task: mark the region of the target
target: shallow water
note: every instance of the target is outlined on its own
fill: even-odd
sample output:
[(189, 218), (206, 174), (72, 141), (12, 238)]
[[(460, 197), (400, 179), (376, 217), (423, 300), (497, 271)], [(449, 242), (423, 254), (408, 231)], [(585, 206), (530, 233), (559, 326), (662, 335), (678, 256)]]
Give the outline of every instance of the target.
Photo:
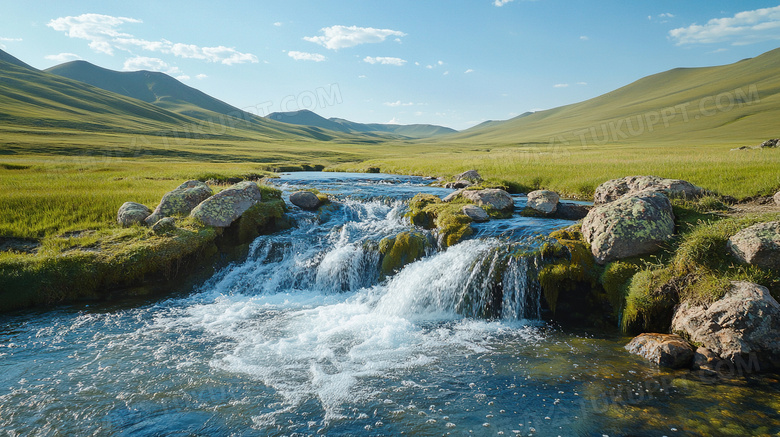
[[(405, 201), (421, 190), (442, 196), (452, 190), (428, 187), (422, 178), (366, 174), (294, 173), (274, 182), (288, 193), (301, 186), (315, 186), (340, 200), (317, 214), (292, 210), (297, 228), (255, 240), (247, 261), (229, 266), (186, 295), (143, 301), (62, 307), (47, 312), (27, 311), (0, 316), (0, 434), (15, 435), (574, 435), (774, 435), (780, 431), (780, 382), (776, 376), (755, 373), (748, 364), (716, 379), (695, 373), (661, 371), (622, 350), (627, 340), (616, 332), (572, 331), (539, 321), (539, 291), (525, 277), (530, 261), (506, 256), (516, 245), (533, 244), (528, 238), (571, 223), (516, 217), (483, 225), (475, 238), (411, 264), (386, 281), (378, 281), (378, 257), (368, 244), (411, 228), (403, 218)], [(500, 284), (504, 291), (500, 319), (485, 320), (473, 316), (483, 302), (480, 291)]]

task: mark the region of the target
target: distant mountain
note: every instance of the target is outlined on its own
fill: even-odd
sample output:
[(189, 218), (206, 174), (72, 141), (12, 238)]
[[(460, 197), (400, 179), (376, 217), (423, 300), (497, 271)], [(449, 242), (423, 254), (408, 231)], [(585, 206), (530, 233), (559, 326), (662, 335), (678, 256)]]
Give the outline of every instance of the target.
[(21, 67), (32, 70), (36, 69), (25, 63), (11, 55), (1, 50), (0, 51), (0, 61), (2, 61)]
[(286, 123), (305, 126), (314, 126), (335, 131), (350, 133), (386, 133), (412, 139), (419, 139), (455, 133), (456, 130), (442, 126), (423, 124), (402, 125), (390, 124), (367, 124), (354, 122), (339, 118), (331, 118), (327, 119), (309, 110), (302, 110), (289, 112), (276, 112), (268, 115), (267, 118)]
[(447, 142), (466, 142), (470, 144), (569, 144), (584, 147), (633, 143), (664, 144), (707, 144), (743, 141), (747, 144), (780, 136), (780, 54), (779, 48), (754, 58), (723, 66), (696, 68), (678, 68), (646, 77), (616, 90), (583, 102), (520, 116), (501, 122), (487, 122), (447, 137)]

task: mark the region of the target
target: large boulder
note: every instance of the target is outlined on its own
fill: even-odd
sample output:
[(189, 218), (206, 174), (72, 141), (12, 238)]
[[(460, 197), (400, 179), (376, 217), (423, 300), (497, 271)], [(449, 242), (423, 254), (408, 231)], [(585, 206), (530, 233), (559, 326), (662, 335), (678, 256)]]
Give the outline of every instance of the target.
[(555, 213), (557, 210), (560, 196), (556, 192), (548, 190), (535, 190), (527, 194), (527, 207), (543, 214), (548, 215)]
[(763, 369), (780, 367), (780, 305), (770, 294), (767, 288), (746, 281), (734, 281), (724, 297), (709, 305), (693, 305), (684, 301), (675, 312), (672, 322), (672, 331), (688, 338), (692, 341), (712, 351), (721, 358), (734, 362), (740, 359), (750, 362), (752, 353)]
[(118, 224), (124, 227), (128, 227), (137, 224), (144, 224), (144, 220), (152, 213), (151, 209), (142, 204), (134, 202), (126, 202), (118, 209), (117, 220)]
[(674, 232), (674, 216), (669, 198), (655, 190), (638, 193), (630, 197), (625, 197), (608, 204), (595, 207), (589, 211), (582, 224), (582, 234), (591, 246), (592, 252), (598, 263), (603, 264), (610, 261), (655, 252), (659, 245), (669, 240)]
[(317, 195), (310, 191), (300, 190), (302, 191), (297, 191), (290, 196), (290, 202), (294, 205), (306, 210), (314, 210), (321, 206), (321, 202)]
[(190, 215), (207, 225), (218, 227), (227, 227), (247, 210), (261, 201), (261, 192), (257, 184), (251, 181), (245, 181), (234, 185), (210, 197), (193, 209)]
[(746, 228), (729, 238), (728, 242), (728, 246), (733, 255), (742, 262), (755, 265), (762, 267), (780, 270), (780, 221), (760, 223)]
[(484, 207), (488, 207), (501, 212), (510, 212), (514, 210), (514, 201), (509, 193), (500, 189), (485, 189), (483, 190), (464, 190), (460, 192), (461, 196), (479, 206)]
[(563, 219), (568, 220), (580, 220), (586, 217), (591, 207), (572, 203), (560, 202), (558, 204), (557, 210), (553, 216), (553, 218)]
[(625, 347), (630, 353), (636, 354), (660, 366), (676, 369), (690, 367), (694, 356), (694, 349), (690, 344), (678, 335), (664, 334), (646, 333), (638, 336), (631, 340)]
[(465, 215), (477, 223), (487, 222), (490, 218), (486, 211), (480, 207), (475, 205), (464, 205), (461, 210)]
[(162, 218), (178, 215), (187, 215), (197, 206), (202, 202), (211, 196), (213, 192), (209, 186), (202, 182), (194, 180), (190, 180), (164, 195), (159, 205), (155, 208), (154, 212), (144, 220), (149, 226), (153, 225)]
[(477, 170), (469, 170), (454, 176), (453, 179), (458, 180), (465, 180), (474, 183), (478, 183), (483, 180), (481, 176)]
[(630, 196), (636, 193), (649, 190), (661, 192), (669, 197), (695, 197), (704, 194), (704, 190), (686, 181), (675, 179), (668, 179), (655, 176), (631, 176), (618, 179), (614, 179), (603, 183), (596, 188), (594, 195), (594, 204), (603, 204), (611, 202), (626, 196)]

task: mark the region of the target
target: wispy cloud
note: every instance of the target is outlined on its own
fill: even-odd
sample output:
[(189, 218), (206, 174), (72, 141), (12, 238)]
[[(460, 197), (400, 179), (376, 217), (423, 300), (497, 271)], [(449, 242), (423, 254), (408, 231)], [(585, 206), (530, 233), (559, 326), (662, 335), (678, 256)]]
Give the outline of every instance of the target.
[(554, 88), (564, 88), (569, 87), (569, 84), (567, 83), (561, 83), (553, 85)]
[(202, 74), (195, 75), (196, 79), (201, 80), (208, 78), (208, 75), (204, 74), (200, 73)]
[(0, 37), (0, 48), (6, 48), (6, 46), (2, 43), (5, 42), (21, 42), (22, 40), (22, 38), (14, 38), (4, 37)]
[(280, 27), (284, 24), (281, 22), (275, 22), (272, 24), (276, 27)]
[(580, 40), (585, 41), (589, 40), (589, 37), (584, 35), (579, 37)]
[(506, 4), (511, 2), (514, 0), (494, 0), (493, 4), (497, 7), (501, 7)]
[(368, 56), (363, 59), (364, 62), (371, 64), (393, 65), (396, 66), (403, 66), (407, 61), (403, 59), (395, 57), (374, 57)]
[(55, 30), (63, 32), (69, 37), (87, 40), (90, 48), (97, 52), (113, 55), (116, 49), (128, 51), (134, 48), (140, 48), (144, 50), (177, 56), (183, 58), (203, 60), (228, 65), (250, 62), (255, 63), (259, 62), (257, 57), (253, 54), (240, 52), (232, 48), (224, 46), (203, 47), (192, 44), (176, 43), (163, 39), (153, 41), (137, 38), (130, 34), (119, 30), (125, 23), (140, 24), (141, 20), (125, 17), (116, 17), (98, 14), (83, 14), (79, 16), (60, 17), (52, 20), (46, 25)]
[(577, 82), (577, 85), (583, 86), (587, 86), (589, 84), (586, 82)]
[(685, 27), (673, 29), (669, 33), (670, 37), (678, 43), (676, 45), (722, 43), (727, 42), (733, 45), (744, 45), (759, 42), (780, 39), (780, 6), (770, 8), (766, 8), (740, 12), (731, 17), (713, 19), (702, 25), (695, 24)]
[(61, 63), (69, 62), (70, 61), (82, 59), (79, 55), (71, 53), (60, 53), (55, 55), (45, 55), (45, 59)]
[(412, 102), (403, 102), (399, 100), (395, 102), (388, 102), (382, 103), (386, 106), (393, 107), (409, 106), (413, 106), (416, 104)]
[[(137, 56), (136, 57), (130, 58), (125, 61), (123, 66), (123, 70), (128, 71), (134, 71), (143, 70), (163, 72), (170, 75), (180, 75), (176, 78), (182, 77), (179, 67), (171, 66), (162, 59), (149, 57)], [(185, 79), (189, 79), (188, 75)]]
[(346, 48), (368, 43), (379, 43), (384, 41), (391, 36), (402, 37), (407, 35), (400, 31), (388, 29), (379, 29), (368, 27), (346, 26), (336, 25), (321, 29), (322, 35), (309, 37), (304, 37), (304, 40), (315, 43), (332, 50), (337, 50), (342, 48)]
[(321, 62), (326, 60), (326, 57), (323, 55), (315, 53), (311, 53), (296, 51), (289, 51), (287, 55), (296, 60), (304, 60), (308, 61)]
[(476, 70), (471, 69), (467, 69), (464, 73), (465, 74), (469, 74), (474, 72)]

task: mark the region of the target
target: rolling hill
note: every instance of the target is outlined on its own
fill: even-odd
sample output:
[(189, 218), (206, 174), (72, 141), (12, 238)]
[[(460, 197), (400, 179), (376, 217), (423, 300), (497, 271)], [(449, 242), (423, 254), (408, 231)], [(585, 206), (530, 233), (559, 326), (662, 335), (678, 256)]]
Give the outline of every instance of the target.
[(700, 144), (744, 141), (748, 144), (767, 138), (780, 136), (780, 127), (777, 122), (780, 118), (780, 48), (753, 58), (722, 66), (697, 68), (679, 68), (649, 76), (611, 92), (583, 102), (521, 116), (501, 122), (484, 123), (446, 138), (446, 141), (482, 144), (510, 144), (514, 143), (567, 144), (586, 147), (613, 144), (685, 142), (691, 144)]
[(335, 131), (350, 133), (384, 133), (396, 135), (408, 139), (420, 139), (456, 133), (456, 130), (441, 126), (425, 124), (400, 125), (392, 124), (380, 124), (376, 123), (368, 124), (354, 122), (339, 118), (331, 118), (327, 119), (309, 110), (301, 110), (289, 112), (277, 112), (269, 114), (266, 118), (286, 123), (305, 126), (314, 126)]

